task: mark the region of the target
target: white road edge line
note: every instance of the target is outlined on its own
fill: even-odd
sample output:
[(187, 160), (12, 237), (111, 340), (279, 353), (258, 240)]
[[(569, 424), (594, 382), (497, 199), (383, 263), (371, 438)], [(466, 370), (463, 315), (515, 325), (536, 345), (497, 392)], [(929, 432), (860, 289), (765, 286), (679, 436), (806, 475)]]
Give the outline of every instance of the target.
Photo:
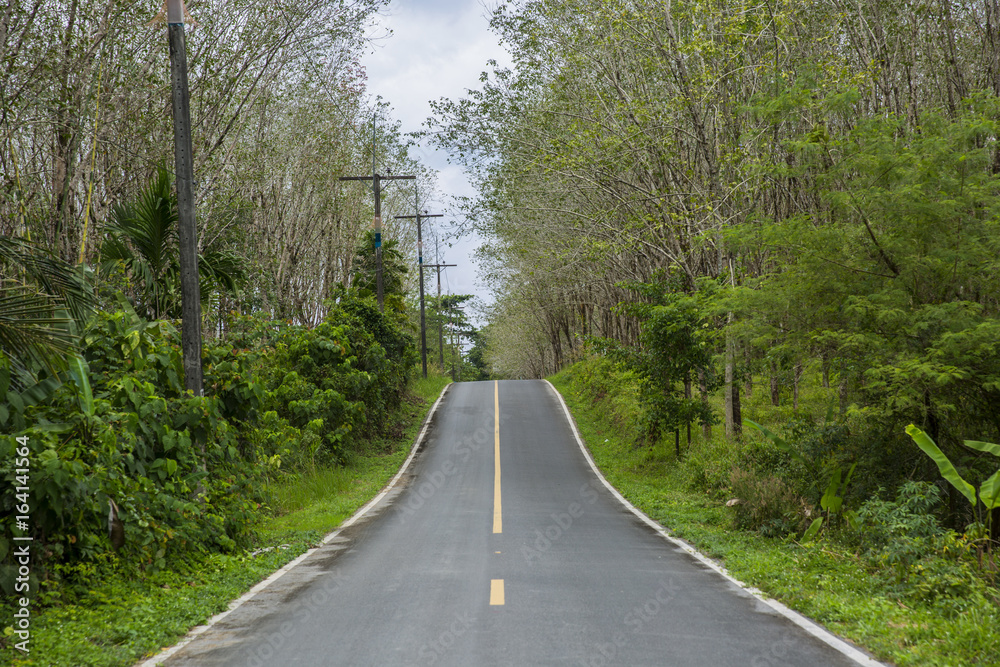
[(606, 488), (629, 510), (666, 540), (683, 550), (707, 567), (713, 570), (725, 579), (746, 591), (755, 598), (798, 626), (814, 637), (825, 643), (860, 665), (868, 667), (888, 667), (843, 640), (813, 621), (775, 600), (767, 598), (759, 589), (748, 586), (735, 578), (721, 565), (698, 551), (688, 543), (671, 535), (669, 531), (637, 508), (609, 483), (598, 468), (583, 442), (574, 419), (565, 401), (559, 391), (548, 380), (544, 380), (559, 401), (579, 447), (594, 473)]
[[(194, 628), (179, 642), (143, 662), (138, 663), (135, 667), (155, 667), (172, 656), (250, 599), (319, 549), (315, 547), (308, 550), (257, 584), (243, 595), (230, 603), (227, 610), (212, 617), (204, 624)], [(324, 546), (337, 537), (343, 530), (356, 522), (381, 500), (396, 484), (409, 467), (413, 459), (420, 449), (433, 417), (451, 385), (447, 384), (429, 412), (407, 458), (397, 473), (382, 491), (345, 521), (334, 531), (328, 534), (320, 541)]]

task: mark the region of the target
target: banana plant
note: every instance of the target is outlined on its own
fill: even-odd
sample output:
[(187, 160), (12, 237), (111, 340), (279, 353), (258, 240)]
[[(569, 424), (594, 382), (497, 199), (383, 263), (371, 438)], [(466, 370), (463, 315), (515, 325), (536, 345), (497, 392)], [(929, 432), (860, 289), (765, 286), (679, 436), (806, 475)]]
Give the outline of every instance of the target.
[[(958, 490), (970, 502), (978, 520), (980, 516), (979, 501), (985, 506), (987, 529), (992, 518), (991, 511), (1000, 506), (1000, 468), (995, 472), (977, 488), (962, 477), (949, 459), (928, 435), (911, 423), (905, 430), (914, 441), (936, 464), (942, 477)], [(965, 446), (1000, 458), (1000, 444), (966, 440)]]
[[(826, 512), (827, 518), (841, 514), (843, 499), (857, 464), (855, 462), (841, 482), (843, 469), (839, 467), (835, 470), (820, 501), (821, 509)], [(811, 540), (819, 533), (824, 521), (824, 516), (815, 518), (803, 536), (802, 541), (807, 542)], [(859, 529), (859, 520), (856, 512), (852, 510), (845, 510), (842, 515), (847, 521), (849, 526), (854, 530)]]

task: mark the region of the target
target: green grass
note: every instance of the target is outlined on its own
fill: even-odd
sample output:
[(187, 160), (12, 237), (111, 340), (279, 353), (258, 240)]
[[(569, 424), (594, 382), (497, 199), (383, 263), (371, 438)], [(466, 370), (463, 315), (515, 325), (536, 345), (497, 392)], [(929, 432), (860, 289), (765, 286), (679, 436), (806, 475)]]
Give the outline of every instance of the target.
[[(269, 488), (275, 516), (266, 518), (258, 531), (258, 547), (275, 547), (254, 556), (247, 552), (236, 554), (213, 554), (185, 567), (142, 578), (106, 576), (90, 583), (91, 590), (74, 603), (33, 610), (31, 618), (31, 652), (27, 656), (13, 649), (10, 630), (4, 632), (7, 646), (0, 648), (0, 665), (58, 667), (125, 667), (176, 642), (193, 627), (206, 621), (267, 576), (306, 551), (379, 492), (394, 475), (406, 457), (427, 412), (448, 381), (442, 376), (411, 382), (412, 395), (395, 416), (394, 437), (371, 443), (345, 467), (317, 470)], [(0, 618), (11, 619), (9, 608), (0, 608)]]
[(301, 540), (290, 544), (288, 549), (271, 551), (256, 557), (244, 555), (212, 555), (197, 564), (199, 570), (186, 572), (164, 572), (144, 580), (128, 579), (95, 581), (91, 592), (74, 604), (48, 608), (31, 616), (31, 652), (26, 656), (10, 648), (0, 651), (0, 663), (16, 666), (29, 665), (78, 667), (131, 665), (141, 658), (175, 642), (191, 628), (225, 609), (229, 602), (309, 547), (309, 542)]
[[(637, 402), (627, 377), (598, 377), (602, 370), (587, 361), (550, 379), (569, 405), (585, 443), (604, 475), (622, 494), (645, 513), (710, 557), (720, 560), (734, 577), (778, 600), (870, 651), (879, 659), (899, 665), (967, 666), (1000, 664), (1000, 611), (995, 601), (981, 596), (957, 603), (960, 610), (911, 603), (893, 594), (860, 556), (837, 540), (827, 536), (808, 545), (798, 544), (793, 537), (779, 540), (732, 528), (731, 510), (725, 506), (728, 471), (739, 458), (742, 445), (724, 440), (715, 426), (715, 440), (705, 441), (695, 432), (690, 451), (683, 437), (684, 461), (676, 461), (672, 435), (653, 447), (636, 447)], [(748, 408), (754, 419), (778, 428), (792, 415), (787, 406), (770, 415), (762, 397)], [(829, 396), (822, 389), (805, 394), (800, 409), (825, 411)]]

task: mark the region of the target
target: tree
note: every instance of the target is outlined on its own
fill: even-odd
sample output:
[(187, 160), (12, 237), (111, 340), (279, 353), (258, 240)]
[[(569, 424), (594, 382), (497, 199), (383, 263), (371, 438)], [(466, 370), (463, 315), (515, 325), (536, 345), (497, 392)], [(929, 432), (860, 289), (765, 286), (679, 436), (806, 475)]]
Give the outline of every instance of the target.
[[(391, 302), (397, 310), (402, 310), (404, 306), (403, 298), (406, 294), (404, 287), (408, 270), (402, 254), (398, 248), (399, 242), (395, 239), (382, 239), (382, 266), (383, 292), (386, 297), (394, 297)], [(375, 294), (377, 289), (376, 239), (374, 230), (367, 230), (357, 248), (353, 271), (352, 286), (364, 293)]]
[(715, 387), (713, 358), (720, 332), (714, 324), (718, 287), (708, 280), (699, 281), (696, 293), (690, 296), (677, 288), (676, 280), (663, 279), (650, 284), (634, 284), (629, 286), (642, 297), (641, 301), (621, 304), (621, 308), (640, 321), (642, 329), (639, 345), (634, 347), (614, 347), (615, 355), (624, 360), (639, 373), (645, 413), (647, 441), (655, 444), (664, 432), (674, 431), (676, 452), (680, 457), (680, 428), (686, 425), (689, 444), (692, 421), (710, 425), (716, 420), (706, 401), (693, 397), (692, 386), (699, 376), (709, 376), (706, 389)]
[(996, 229), (990, 222), (1000, 151), (994, 140), (995, 97), (1000, 81), (995, 8), (952, 2), (803, 3), (796, 0), (735, 8), (721, 3), (606, 0), (532, 0), (499, 6), (492, 18), (494, 29), (513, 54), (511, 68), (493, 67), (464, 99), (438, 101), (428, 128), (470, 171), (481, 195), (466, 211), (487, 241), (482, 252), (499, 296), (491, 337), (504, 343), (490, 355), (523, 374), (547, 374), (564, 363), (578, 338), (596, 334), (632, 346), (639, 342), (637, 321), (617, 302), (637, 300), (617, 287), (624, 282), (650, 283), (658, 271), (670, 271), (679, 295), (694, 295), (699, 280), (725, 281), (733, 291), (725, 352), (728, 377), (735, 377), (735, 361), (753, 355), (773, 362), (773, 379), (786, 372), (792, 385), (813, 359), (840, 383), (843, 412), (852, 400), (878, 414), (935, 420), (958, 418), (958, 405), (973, 406), (967, 421), (997, 429), (991, 346), (985, 342), (995, 324), (995, 304), (985, 283), (995, 279)]
[[(106, 0), (15, 0), (0, 10), (0, 226), (0, 234), (32, 235), (67, 261), (93, 261), (101, 248), (102, 228), (114, 204), (134, 192), (155, 164), (171, 162), (170, 115), (162, 113), (170, 86), (164, 21), (152, 22), (157, 5)], [(386, 0), (281, 0), (268, 6), (246, 0), (232, 0), (221, 13), (213, 5), (196, 3), (189, 8), (197, 24), (188, 33), (192, 122), (199, 234), (208, 243), (283, 203), (264, 196), (277, 178), (249, 178), (266, 172), (287, 176), (279, 167), (290, 160), (292, 139), (284, 124), (290, 108), (307, 106), (323, 95), (342, 129), (340, 144), (353, 144), (356, 102), (363, 91), (363, 73), (355, 60), (372, 33), (364, 28)], [(312, 137), (298, 145), (327, 145), (322, 137)], [(354, 235), (345, 250), (353, 251)]]
[[(161, 167), (156, 177), (140, 194), (137, 201), (115, 205), (102, 249), (102, 270), (106, 277), (120, 271), (123, 275), (124, 288), (132, 297), (136, 311), (152, 320), (166, 317), (177, 318), (180, 313), (180, 268), (178, 250), (178, 219), (176, 194), (170, 173)], [(245, 278), (244, 260), (228, 249), (204, 248), (198, 257), (202, 303), (204, 303), (213, 289), (234, 291)]]
[(461, 367), (463, 363), (463, 355), (461, 349), (461, 338), (470, 339), (476, 332), (465, 311), (465, 305), (473, 299), (473, 295), (453, 295), (445, 294), (439, 298), (429, 297), (426, 319), (428, 352), (428, 358), (432, 361), (436, 359), (443, 363), (443, 371)]
[(766, 83), (772, 40), (766, 38), (773, 25), (762, 6), (733, 13), (703, 2), (664, 7), (659, 3), (585, 0), (547, 0), (500, 6), (493, 16), (493, 26), (512, 50), (515, 68), (494, 70), (465, 100), (438, 102), (432, 123), (437, 141), (453, 149), (473, 173), (482, 201), (469, 215), (491, 241), (486, 250), (500, 268), (501, 289), (536, 300), (557, 367), (580, 335), (596, 334), (636, 343), (637, 323), (614, 315), (613, 306), (629, 296), (617, 286), (623, 281), (649, 282), (659, 270), (677, 270), (689, 293), (698, 277), (730, 274), (723, 231), (747, 217), (756, 191), (751, 159), (742, 147), (766, 125), (738, 101), (752, 98)]
[(970, 108), (953, 121), (938, 113), (923, 114), (919, 136), (904, 132), (905, 119), (896, 116), (862, 121), (851, 132), (818, 145), (807, 139), (798, 145), (800, 169), (818, 181), (826, 209), (822, 215), (789, 217), (745, 233), (775, 249), (775, 271), (744, 293), (744, 316), (781, 338), (800, 359), (822, 344), (825, 359), (860, 389), (855, 397), (876, 416), (894, 421), (919, 420), (934, 439), (972, 437), (986, 429), (1000, 429), (995, 415), (1000, 411), (1000, 370), (988, 341), (1000, 330), (1000, 304), (994, 292), (1000, 236), (991, 220), (1000, 206), (1000, 181), (993, 169), (999, 107), (994, 99), (970, 101)]
[(467, 355), (467, 365), (472, 367), (473, 373), (469, 379), (474, 380), (487, 380), (491, 379), (491, 375), (486, 356), (487, 351), (486, 346), (486, 341), (481, 331), (474, 330), (468, 334), (473, 344)]

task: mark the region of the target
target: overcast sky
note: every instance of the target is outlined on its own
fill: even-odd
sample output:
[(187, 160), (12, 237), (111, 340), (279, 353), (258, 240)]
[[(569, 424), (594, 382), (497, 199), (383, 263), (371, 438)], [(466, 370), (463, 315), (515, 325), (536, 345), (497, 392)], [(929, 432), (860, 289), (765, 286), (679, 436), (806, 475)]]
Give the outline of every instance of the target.
[[(392, 35), (369, 50), (362, 61), (368, 73), (368, 90), (373, 95), (379, 95), (393, 106), (393, 117), (401, 121), (403, 133), (419, 130), (431, 112), (429, 102), (443, 97), (454, 99), (464, 96), (466, 90), (479, 87), (479, 74), (487, 69), (487, 61), (493, 59), (502, 64), (509, 63), (509, 58), (489, 29), (486, 7), (494, 7), (497, 0), (393, 0), (389, 10), (380, 20), (380, 27), (392, 29)], [(453, 293), (486, 296), (486, 289), (479, 284), (471, 255), (480, 243), (476, 238), (464, 238), (442, 248), (442, 260), (459, 265), (442, 276), (442, 288)], [(438, 188), (443, 196), (420, 207), (432, 213), (446, 213), (447, 196), (469, 196), (475, 194), (460, 167), (447, 164), (447, 154), (422, 146), (417, 155), (421, 162), (438, 171)], [(433, 263), (433, 246), (425, 226), (425, 263)], [(427, 221), (439, 229), (449, 218)], [(429, 292), (435, 289), (435, 281), (431, 278), (426, 286)]]

